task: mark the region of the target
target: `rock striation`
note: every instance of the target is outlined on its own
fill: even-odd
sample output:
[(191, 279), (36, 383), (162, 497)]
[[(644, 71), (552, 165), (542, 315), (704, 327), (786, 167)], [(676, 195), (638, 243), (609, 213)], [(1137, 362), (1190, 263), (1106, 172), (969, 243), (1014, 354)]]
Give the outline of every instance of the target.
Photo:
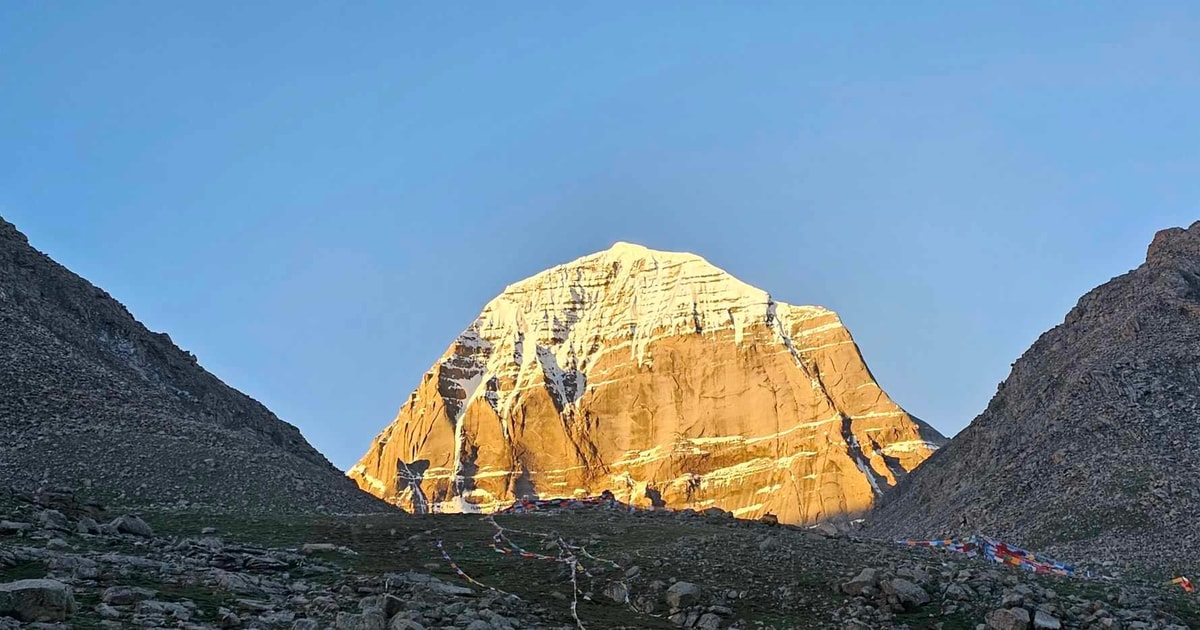
[(937, 537), (958, 530), (965, 517), (968, 533), (986, 534), (1067, 559), (1093, 560), (1113, 566), (1136, 564), (1159, 571), (1195, 571), (1200, 565), (1200, 537), (1194, 525), (1200, 521), (1200, 224), (1158, 232), (1150, 246), (1144, 264), (1086, 293), (1058, 326), (1043, 334), (1013, 367), (984, 412), (884, 500), (869, 520), (868, 532), (890, 537)]
[(943, 437), (896, 405), (874, 380), (849, 332), (834, 312), (818, 306), (792, 306), (738, 280), (696, 255), (656, 251), (620, 242), (608, 250), (561, 265), (510, 286), (488, 304), (429, 371), (349, 475), (365, 490), (415, 512), (495, 510), (521, 497), (560, 497), (609, 491), (635, 505), (702, 509), (716, 506), (748, 519), (771, 513), (786, 523), (803, 523), (859, 513), (933, 452)]
[(179, 349), (166, 334), (150, 332), (111, 296), (34, 249), (14, 226), (0, 218), (0, 479), (18, 488), (61, 485), (92, 488), (92, 492), (120, 504), (164, 507), (197, 506), (255, 511), (288, 510), (376, 511), (387, 507), (357, 489), (300, 435), (299, 430), (277, 418), (261, 404), (228, 386), (202, 368), (194, 355)]

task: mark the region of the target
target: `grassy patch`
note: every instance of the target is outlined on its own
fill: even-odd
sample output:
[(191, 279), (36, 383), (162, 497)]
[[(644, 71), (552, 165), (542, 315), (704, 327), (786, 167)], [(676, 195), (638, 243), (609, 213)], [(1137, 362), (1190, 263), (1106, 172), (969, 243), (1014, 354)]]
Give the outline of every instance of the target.
[(982, 622), (981, 617), (969, 611), (961, 610), (949, 615), (943, 615), (933, 606), (930, 611), (916, 611), (897, 614), (894, 619), (896, 624), (905, 624), (914, 630), (974, 630), (978, 623)]
[(308, 515), (267, 515), (245, 516), (229, 514), (219, 514), (213, 515), (172, 512), (168, 513), (149, 513), (142, 516), (158, 534), (177, 536), (200, 536), (203, 528), (212, 527), (217, 529), (216, 535), (228, 540), (274, 547), (289, 547), (309, 542), (323, 542), (313, 539), (319, 530), (338, 522), (336, 518)]
[(220, 607), (233, 607), (237, 598), (234, 594), (208, 586), (194, 583), (165, 583), (149, 577), (133, 577), (121, 580), (121, 585), (147, 588), (158, 592), (154, 599), (159, 601), (178, 602), (185, 600), (193, 602), (204, 619), (215, 619)]
[(37, 560), (21, 561), (13, 566), (0, 568), (0, 582), (8, 582), (27, 579), (35, 579), (44, 578), (47, 574), (45, 562)]
[(1107, 602), (1110, 588), (1104, 583), (1098, 581), (1079, 578), (1043, 575), (1033, 578), (1043, 588), (1054, 590), (1061, 602), (1074, 597), (1085, 600)]
[(1179, 617), (1191, 628), (1200, 628), (1200, 597), (1195, 593), (1187, 594), (1176, 586), (1172, 586), (1176, 591), (1165, 598), (1166, 611)]

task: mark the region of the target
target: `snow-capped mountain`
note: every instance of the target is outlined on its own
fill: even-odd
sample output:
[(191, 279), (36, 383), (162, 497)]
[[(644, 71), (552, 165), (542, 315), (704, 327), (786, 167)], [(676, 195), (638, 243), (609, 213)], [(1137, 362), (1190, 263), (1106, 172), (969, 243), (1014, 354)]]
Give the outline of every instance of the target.
[(853, 339), (835, 313), (819, 306), (788, 306), (692, 254), (656, 251), (620, 242), (609, 249), (548, 270), (512, 285), (490, 302), (428, 372), (349, 475), (365, 490), (414, 511), (485, 511), (505, 506), (521, 496), (556, 497), (612, 491), (618, 498), (639, 505), (725, 509), (748, 519), (772, 512), (785, 522), (799, 523), (864, 512), (883, 491), (928, 457), (944, 438), (896, 405), (872, 378)]

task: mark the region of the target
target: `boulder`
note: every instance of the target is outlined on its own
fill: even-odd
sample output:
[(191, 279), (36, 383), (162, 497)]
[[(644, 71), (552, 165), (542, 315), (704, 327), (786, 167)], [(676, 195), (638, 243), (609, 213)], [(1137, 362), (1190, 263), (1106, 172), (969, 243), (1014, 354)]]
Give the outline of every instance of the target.
[(854, 596), (861, 595), (866, 587), (875, 587), (879, 584), (878, 571), (872, 568), (865, 568), (853, 579), (841, 585), (842, 592), (848, 595)]
[(606, 586), (603, 593), (607, 598), (618, 604), (622, 604), (629, 600), (629, 589), (623, 582), (613, 582)]
[(66, 516), (57, 510), (50, 509), (40, 511), (37, 515), (38, 524), (45, 529), (60, 531), (69, 531), (71, 527), (70, 523)]
[(146, 588), (123, 586), (114, 586), (106, 589), (102, 596), (102, 601), (107, 604), (117, 606), (131, 605), (143, 601), (153, 599), (157, 592)]
[(881, 586), (887, 594), (894, 595), (905, 610), (914, 610), (930, 601), (930, 596), (922, 587), (908, 580), (901, 578), (882, 582)]
[(136, 516), (127, 515), (116, 518), (109, 524), (112, 529), (119, 533), (129, 534), (144, 537), (153, 537), (153, 532), (151, 527), (140, 518)]
[(101, 527), (93, 518), (86, 516), (79, 518), (76, 527), (77, 534), (97, 534), (101, 533)]
[(12, 535), (27, 531), (32, 529), (32, 524), (23, 522), (16, 522), (5, 520), (0, 520), (0, 535)]
[(71, 588), (67, 585), (57, 581), (48, 579), (29, 579), (15, 582), (0, 584), (0, 616), (11, 616), (25, 622), (48, 621), (62, 621), (76, 612), (76, 605)]
[(698, 602), (701, 592), (700, 587), (692, 583), (679, 581), (672, 585), (667, 589), (665, 597), (669, 606), (676, 609), (690, 606)]
[(169, 616), (180, 621), (188, 621), (191, 616), (191, 611), (181, 604), (172, 602), (164, 602), (153, 600), (145, 600), (138, 603), (136, 611), (139, 615), (156, 615)]
[(352, 614), (344, 612), (339, 612), (336, 617), (334, 626), (336, 630), (385, 630), (387, 625), (386, 620), (381, 611), (375, 610), (370, 610), (361, 614)]
[(986, 617), (986, 625), (989, 630), (1028, 630), (1030, 626), (1030, 616), (1028, 611), (1023, 608), (1003, 608), (988, 613)]
[(1037, 630), (1060, 630), (1062, 626), (1059, 619), (1041, 610), (1037, 610), (1034, 616), (1033, 623), (1033, 628)]

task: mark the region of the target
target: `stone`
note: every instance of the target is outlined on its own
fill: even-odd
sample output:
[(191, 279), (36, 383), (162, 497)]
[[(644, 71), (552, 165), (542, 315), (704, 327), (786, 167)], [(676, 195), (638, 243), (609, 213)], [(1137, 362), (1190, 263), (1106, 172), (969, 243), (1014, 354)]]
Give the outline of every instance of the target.
[(100, 569), (98, 563), (92, 559), (72, 554), (62, 554), (52, 558), (47, 564), (51, 574), (58, 578), (70, 578), (84, 580), (91, 580), (99, 577)]
[(69, 531), (71, 527), (70, 523), (66, 516), (57, 510), (51, 509), (39, 511), (37, 517), (38, 523), (42, 528), (60, 531)]
[(104, 603), (116, 606), (125, 606), (134, 604), (141, 601), (153, 599), (156, 595), (156, 591), (139, 587), (119, 586), (113, 586), (106, 589), (103, 593), (101, 598)]
[(1030, 616), (1027, 610), (1023, 608), (1002, 608), (991, 612), (986, 615), (986, 622), (988, 630), (1028, 630), (1030, 626)]
[(143, 600), (137, 604), (136, 609), (137, 614), (142, 615), (158, 615), (169, 616), (181, 621), (188, 621), (191, 617), (191, 611), (186, 607), (181, 604), (173, 602), (165, 602), (153, 600)]
[(945, 588), (945, 597), (950, 600), (955, 601), (965, 601), (972, 598), (973, 594), (969, 586), (957, 583), (952, 583)]
[(413, 620), (398, 615), (389, 622), (388, 630), (426, 630), (425, 626)]
[(76, 612), (76, 605), (71, 588), (67, 585), (52, 579), (29, 579), (0, 584), (0, 616), (11, 616), (25, 622), (54, 621), (63, 621)]
[(718, 615), (711, 613), (705, 613), (699, 617), (694, 627), (700, 630), (719, 630), (722, 626), (722, 620)]
[(287, 562), (267, 556), (254, 556), (247, 559), (244, 565), (245, 570), (251, 572), (276, 572), (286, 570), (288, 566)]
[(268, 628), (279, 629), (292, 628), (296, 617), (296, 613), (289, 610), (282, 610), (261, 614), (257, 622)]
[(1041, 610), (1035, 611), (1033, 622), (1033, 628), (1037, 630), (1060, 630), (1062, 626), (1059, 619)]
[(114, 519), (110, 524), (118, 533), (127, 534), (143, 537), (153, 537), (153, 532), (149, 525), (144, 522), (140, 517), (129, 515), (125, 515)]
[[(618, 501), (644, 507), (685, 508), (698, 503), (752, 520), (773, 513), (778, 523), (806, 523), (844, 513), (860, 513), (873, 506), (877, 486), (892, 486), (933, 453), (944, 438), (896, 405), (876, 383), (839, 315), (822, 307), (787, 305), (740, 281), (697, 255), (656, 251), (624, 242), (515, 283), (490, 302), (429, 370), (389, 426), (380, 432), (361, 460), (346, 473), (364, 490), (418, 513), (458, 504), (458, 487), (471, 487), (473, 496), (494, 497), (476, 507), (486, 512), (510, 506), (524, 492), (554, 498), (570, 487), (597, 496), (609, 489)], [(479, 445), (471, 470), (486, 471), (457, 483), (426, 470), (454, 469), (460, 452)], [(668, 465), (681, 447), (705, 452), (708, 456)], [(771, 463), (730, 472), (729, 463), (760, 459), (771, 452)], [(827, 468), (841, 471), (820, 484), (794, 484)], [(604, 433), (595, 433), (580, 418), (604, 418)], [(530, 453), (515, 469), (511, 453)], [(629, 480), (618, 487), (608, 487), (615, 476)], [(768, 486), (779, 490), (763, 495), (755, 491)]]
[(11, 535), (31, 530), (34, 526), (30, 523), (9, 521), (7, 520), (0, 520), (0, 535)]
[(613, 582), (606, 586), (603, 593), (607, 598), (616, 603), (622, 604), (629, 600), (629, 589), (624, 583), (618, 582)]
[(304, 618), (296, 619), (292, 625), (292, 630), (319, 630), (320, 624), (316, 619)]
[(331, 552), (336, 552), (339, 546), (329, 543), (307, 543), (301, 546), (301, 552), (306, 555), (310, 555), (314, 553)]
[(218, 618), (217, 625), (221, 628), (228, 629), (241, 627), (242, 623), (240, 617), (234, 612), (224, 608), (218, 610)]
[(759, 550), (765, 552), (769, 552), (778, 550), (783, 546), (777, 537), (771, 536), (767, 536), (760, 541), (758, 545)]
[(213, 575), (218, 586), (225, 589), (238, 594), (256, 596), (263, 595), (265, 592), (261, 586), (261, 580), (252, 576), (239, 573), (220, 570), (215, 570)]
[(842, 592), (848, 595), (861, 595), (866, 587), (874, 587), (879, 584), (878, 571), (873, 568), (864, 568), (856, 577), (841, 585)]
[(1007, 608), (1019, 608), (1024, 606), (1025, 600), (1024, 596), (1019, 593), (1012, 592), (1004, 595), (1001, 602), (1001, 606)]
[(911, 611), (929, 602), (931, 598), (929, 594), (917, 584), (902, 578), (898, 578), (881, 582), (882, 589), (890, 595), (895, 595), (905, 610)]
[(680, 581), (673, 584), (668, 588), (665, 595), (665, 599), (668, 605), (674, 609), (684, 608), (692, 605), (698, 602), (701, 594), (700, 587), (692, 583)]
[(373, 610), (359, 614), (354, 614), (343, 612), (337, 613), (334, 626), (335, 630), (385, 630), (387, 625), (387, 621), (379, 610)]

